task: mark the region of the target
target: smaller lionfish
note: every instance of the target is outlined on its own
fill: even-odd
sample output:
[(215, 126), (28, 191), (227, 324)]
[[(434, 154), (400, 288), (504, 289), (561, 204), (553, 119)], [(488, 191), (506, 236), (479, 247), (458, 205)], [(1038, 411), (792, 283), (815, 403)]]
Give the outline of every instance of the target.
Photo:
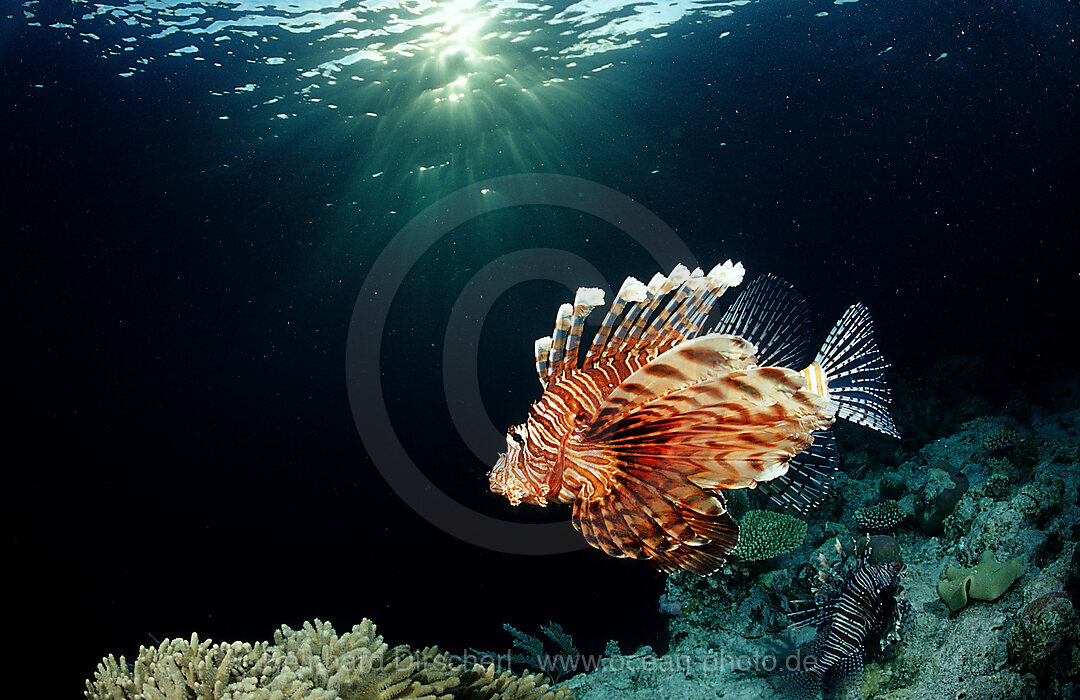
[(862, 679), (865, 658), (884, 652), (892, 644), (899, 641), (901, 628), (911, 607), (904, 598), (900, 580), (904, 567), (899, 561), (871, 563), (872, 548), (868, 537), (854, 568), (840, 580), (837, 569), (843, 562), (844, 553), (838, 539), (834, 545), (842, 560), (832, 567), (822, 554), (817, 576), (820, 587), (813, 592), (822, 601), (810, 607), (790, 614), (792, 627), (817, 626), (817, 636), (807, 657), (808, 667), (785, 680), (788, 688), (796, 698), (815, 697), (823, 691), (826, 697), (840, 696)]
[(560, 306), (553, 335), (535, 342), (535, 363), (544, 394), (529, 410), (527, 421), (508, 430), (507, 449), (489, 474), (491, 489), (514, 504), (573, 504), (573, 524), (591, 545), (612, 556), (649, 560), (666, 572), (685, 570), (705, 575), (718, 570), (738, 541), (738, 527), (727, 511), (723, 490), (759, 487), (779, 504), (804, 510), (821, 499), (838, 461), (830, 428), (838, 416), (898, 437), (887, 408), (890, 395), (883, 376), (886, 366), (873, 339), (869, 313), (860, 303), (849, 308), (832, 330), (814, 361), (807, 362), (809, 310), (789, 285), (770, 275), (753, 281), (710, 331), (704, 328), (712, 308), (726, 290), (743, 282), (743, 266), (728, 261), (706, 273), (679, 265), (667, 276), (658, 273), (647, 285), (631, 277), (623, 283), (586, 352), (579, 357), (585, 318), (605, 301), (602, 289), (579, 288), (573, 303)]

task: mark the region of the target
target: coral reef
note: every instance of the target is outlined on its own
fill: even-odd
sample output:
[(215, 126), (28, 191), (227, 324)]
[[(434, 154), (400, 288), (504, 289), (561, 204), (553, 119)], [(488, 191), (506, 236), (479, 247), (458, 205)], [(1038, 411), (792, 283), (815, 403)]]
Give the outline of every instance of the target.
[[(1048, 391), (1054, 409), (1014, 401), (999, 415), (984, 415), (989, 404), (949, 391), (912, 392), (918, 401), (929, 394), (932, 404), (901, 407), (927, 439), (907, 438), (900, 449), (865, 432), (846, 435), (845, 469), (834, 477), (828, 498), (805, 520), (763, 511), (761, 494), (736, 491), (728, 501), (743, 530), (737, 553), (720, 572), (706, 578), (681, 572), (668, 576), (659, 607), (668, 625), (667, 650), (644, 647), (625, 654), (611, 642), (599, 667), (550, 688), (543, 677), (527, 673), (519, 676), (493, 665), (469, 665), (433, 649), (389, 648), (368, 621), (338, 637), (329, 626), (317, 622), (297, 631), (282, 628), (271, 643), (215, 645), (192, 638), (141, 650), (134, 664), (108, 657), (88, 686), (87, 697), (114, 700), (341, 698), (387, 697), (563, 699), (573, 695), (586, 700), (723, 697), (759, 700), (787, 697), (785, 681), (807, 671), (815, 637), (828, 634), (828, 625), (795, 628), (789, 617), (825, 586), (824, 575), (840, 549), (875, 566), (901, 571), (894, 614), (875, 621), (859, 685), (845, 689), (845, 698), (905, 700), (1049, 698), (1062, 700), (1080, 696), (1080, 545), (1080, 408), (1075, 408), (1080, 391), (1072, 385)], [(554, 628), (544, 636), (558, 644)]]
[(860, 508), (854, 512), (853, 518), (859, 532), (877, 534), (894, 531), (905, 519), (906, 515), (899, 507), (898, 503), (891, 499), (887, 499), (876, 505)]
[(1036, 673), (1045, 672), (1049, 666), (1062, 660), (1062, 652), (1068, 644), (1075, 642), (1077, 633), (1077, 615), (1070, 597), (1062, 591), (1052, 591), (1042, 595), (1026, 605), (1016, 617), (1006, 639), (1009, 660), (1022, 671)]
[(273, 635), (276, 642), (212, 644), (193, 635), (190, 640), (166, 640), (157, 647), (142, 648), (131, 667), (121, 655), (119, 662), (111, 655), (100, 663), (94, 678), (87, 682), (86, 698), (93, 700), (276, 700), (287, 698), (314, 700), (392, 700), (396, 699), (453, 700), (572, 700), (566, 689), (553, 690), (542, 676), (526, 673), (519, 675), (475, 663), (471, 669), (433, 647), (415, 651), (405, 646), (389, 647), (368, 619), (339, 636), (328, 622), (313, 621), (294, 631), (285, 625)]
[(788, 553), (802, 545), (807, 533), (807, 523), (793, 516), (783, 513), (759, 510), (750, 510), (739, 522), (739, 541), (732, 554), (736, 559), (746, 562), (762, 561), (775, 558)]
[(947, 567), (944, 573), (945, 580), (939, 582), (937, 588), (938, 593), (952, 611), (960, 610), (972, 599), (987, 601), (994, 601), (1003, 595), (1024, 572), (1023, 557), (1016, 557), (1003, 564), (996, 561), (991, 551), (987, 550), (977, 566), (969, 568)]
[(526, 672), (518, 676), (507, 670), (500, 670), (493, 664), (482, 666), (477, 664), (470, 670), (462, 674), (460, 684), (453, 692), (454, 699), (465, 698), (472, 700), (573, 700), (573, 696), (567, 690), (560, 688), (552, 690), (542, 676)]
[[(807, 517), (806, 546), (785, 556), (781, 569), (734, 561), (712, 577), (669, 575), (661, 604), (668, 619), (669, 647), (663, 655), (647, 647), (622, 655), (613, 644), (603, 668), (571, 679), (565, 685), (584, 700), (671, 697), (784, 698), (786, 671), (801, 670), (799, 655), (812, 648), (814, 629), (792, 629), (787, 616), (820, 585), (823, 558), (835, 558), (837, 542), (861, 557), (869, 546), (872, 562), (903, 562), (904, 615), (899, 641), (880, 657), (867, 659), (861, 683), (843, 697), (891, 700), (1070, 698), (1080, 696), (1080, 620), (1074, 603), (1080, 592), (1080, 414), (1080, 410), (1047, 409), (1016, 402), (1000, 415), (976, 417), (989, 406), (978, 401), (950, 414), (944, 401), (918, 420), (933, 440), (921, 445), (908, 439), (905, 454), (891, 452), (868, 435), (863, 446), (849, 434), (844, 443), (856, 457), (833, 481), (829, 498)], [(904, 517), (889, 533), (864, 536), (878, 508), (891, 499)], [(938, 591), (938, 583), (953, 587), (951, 596), (995, 599), (954, 609)], [(948, 434), (933, 424), (938, 411), (947, 413)], [(953, 581), (940, 581), (945, 565), (952, 565)]]

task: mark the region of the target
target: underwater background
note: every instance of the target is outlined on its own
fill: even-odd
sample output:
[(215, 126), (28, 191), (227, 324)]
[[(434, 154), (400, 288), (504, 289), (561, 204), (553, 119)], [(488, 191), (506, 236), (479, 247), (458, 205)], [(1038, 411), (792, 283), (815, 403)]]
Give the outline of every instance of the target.
[[(1017, 662), (1014, 626), (1037, 596), (1075, 586), (1077, 373), (1080, 55), (1075, 2), (953, 2), (861, 0), (762, 2), (287, 1), (10, 2), (0, 15), (4, 187), (0, 195), (6, 311), (5, 507), (10, 626), (53, 648), (47, 674), (59, 697), (80, 694), (102, 658), (173, 639), (270, 640), (278, 627), (320, 618), (343, 631), (369, 617), (390, 644), (435, 645), (453, 654), (511, 648), (505, 622), (531, 635), (558, 622), (585, 656), (651, 649), (723, 647), (719, 626), (754, 617), (742, 636), (764, 648), (783, 626), (784, 605), (818, 549), (854, 535), (853, 512), (883, 500), (926, 499), (927, 473), (964, 471), (972, 490), (950, 526), (900, 525), (917, 624), (896, 655), (955, 643), (1013, 674), (976, 698), (1070, 693), (1077, 665), (1075, 611), (1060, 601), (1059, 643), (1036, 663)], [(728, 258), (787, 279), (809, 300), (818, 343), (849, 303), (869, 306), (894, 391), (898, 444), (846, 426), (839, 436), (842, 470), (835, 499), (810, 517), (806, 543), (776, 567), (788, 577), (736, 567), (710, 589), (583, 547), (553, 555), (509, 553), (467, 543), (406, 504), (362, 433), (368, 409), (378, 403), (426, 486), (485, 516), (518, 523), (557, 523), (558, 542), (575, 542), (567, 508), (514, 508), (488, 490), (487, 473), (504, 446), (499, 435), (538, 398), (531, 347), (578, 284), (615, 288), (628, 274), (643, 279), (680, 261), (709, 267)], [(952, 613), (933, 588), (947, 566), (973, 567), (988, 547), (1002, 560), (1024, 555), (1031, 587)], [(873, 697), (914, 687), (943, 698), (990, 672), (969, 659), (954, 673), (919, 679), (925, 659), (890, 677), (882, 659)], [(716, 696), (662, 688), (657, 669), (634, 681), (577, 681), (576, 696), (612, 697)], [(375, 334), (375, 361), (360, 366), (347, 341)], [(350, 372), (378, 378), (382, 397), (351, 387)], [(438, 207), (465, 189), (468, 217)], [(395, 285), (371, 274), (409, 258)], [(421, 245), (408, 237), (413, 222), (439, 232)], [(991, 615), (984, 637), (955, 625)], [(472, 367), (478, 383), (459, 392), (457, 369)], [(592, 210), (606, 196), (615, 203), (607, 220)], [(763, 587), (781, 592), (745, 605)], [(1025, 516), (1017, 499), (1040, 504)]]

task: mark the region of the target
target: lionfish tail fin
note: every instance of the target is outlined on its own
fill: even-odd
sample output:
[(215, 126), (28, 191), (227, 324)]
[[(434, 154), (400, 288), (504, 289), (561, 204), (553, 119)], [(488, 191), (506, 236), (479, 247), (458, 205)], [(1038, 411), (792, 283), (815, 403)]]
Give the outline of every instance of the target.
[(888, 411), (891, 393), (885, 379), (885, 371), (889, 366), (882, 356), (874, 339), (872, 320), (867, 308), (860, 303), (848, 308), (830, 332), (814, 363), (807, 371), (817, 366), (824, 377), (830, 409), (840, 417), (871, 428), (898, 439), (900, 435)]
[(660, 569), (669, 573), (684, 570), (701, 575), (708, 575), (719, 569), (737, 544), (739, 529), (726, 510), (722, 499), (686, 483), (677, 475), (652, 470), (644, 471), (629, 465), (628, 469), (619, 473), (602, 496), (575, 501), (572, 522), (589, 544), (612, 556), (650, 560)]
[(814, 431), (812, 445), (790, 459), (788, 471), (777, 478), (758, 483), (759, 490), (779, 506), (793, 510), (800, 514), (804, 514), (821, 503), (827, 495), (831, 482), (838, 468), (839, 458), (835, 439), (830, 430)]
[(756, 346), (758, 362), (760, 366), (803, 367), (808, 363), (810, 350), (809, 306), (788, 282), (770, 273), (753, 279), (725, 312), (712, 332), (742, 337)]

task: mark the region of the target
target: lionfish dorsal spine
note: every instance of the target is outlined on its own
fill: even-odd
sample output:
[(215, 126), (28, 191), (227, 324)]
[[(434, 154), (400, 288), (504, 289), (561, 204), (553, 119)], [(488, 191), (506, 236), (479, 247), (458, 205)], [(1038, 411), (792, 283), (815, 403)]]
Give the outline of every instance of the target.
[(608, 342), (616, 322), (620, 317), (628, 304), (637, 304), (646, 299), (647, 290), (645, 285), (634, 277), (628, 277), (624, 281), (602, 322), (601, 326), (594, 338), (586, 355), (586, 365), (592, 358), (600, 356)]
[(573, 313), (573, 306), (567, 303), (561, 305), (558, 309), (554, 331), (552, 337), (552, 343), (549, 353), (549, 374), (553, 377), (557, 377), (563, 372), (566, 345), (571, 325), (571, 317)]
[[(692, 272), (679, 265), (668, 280), (673, 283), (674, 291), (664, 308), (653, 317), (645, 334), (649, 338), (656, 338), (661, 342), (674, 338), (687, 338), (687, 316), (692, 307), (696, 306), (701, 286), (702, 268), (697, 268)], [(675, 277), (675, 271), (679, 272), (678, 278)]]
[(742, 265), (729, 260), (705, 274), (699, 269), (692, 271), (680, 263), (667, 276), (657, 273), (646, 286), (635, 280), (634, 290), (640, 297), (626, 304), (630, 307), (612, 318), (613, 330), (599, 334), (591, 349), (586, 363), (619, 353), (630, 353), (644, 346), (664, 348), (698, 335), (714, 303), (728, 288), (740, 284), (745, 273)]
[(564, 367), (574, 371), (578, 366), (578, 356), (582, 332), (584, 327), (585, 319), (589, 316), (593, 309), (604, 304), (604, 290), (597, 288), (588, 288), (582, 287), (577, 290), (570, 319), (570, 328), (565, 350)]
[(608, 350), (613, 353), (630, 351), (637, 345), (642, 333), (649, 323), (653, 312), (660, 300), (671, 288), (668, 283), (668, 278), (657, 272), (647, 286), (646, 299), (631, 308), (623, 322), (616, 328), (614, 342), (610, 344)]
[(545, 336), (537, 339), (534, 343), (534, 353), (537, 373), (542, 386), (546, 387), (548, 382), (549, 374), (549, 359), (552, 340), (551, 336)]
[(647, 347), (657, 349), (658, 353), (675, 344), (698, 335), (713, 305), (726, 289), (741, 283), (744, 272), (742, 265), (729, 260), (705, 274), (699, 267), (692, 271), (680, 263), (666, 276), (657, 272), (647, 285), (630, 276), (625, 280), (606, 313), (600, 327), (582, 358), (580, 351), (585, 320), (594, 309), (604, 304), (604, 292), (597, 288), (579, 288), (572, 304), (563, 304), (558, 311), (553, 335), (535, 340), (534, 357), (539, 380), (545, 388), (553, 381), (582, 367), (593, 366), (619, 354), (629, 354)]

